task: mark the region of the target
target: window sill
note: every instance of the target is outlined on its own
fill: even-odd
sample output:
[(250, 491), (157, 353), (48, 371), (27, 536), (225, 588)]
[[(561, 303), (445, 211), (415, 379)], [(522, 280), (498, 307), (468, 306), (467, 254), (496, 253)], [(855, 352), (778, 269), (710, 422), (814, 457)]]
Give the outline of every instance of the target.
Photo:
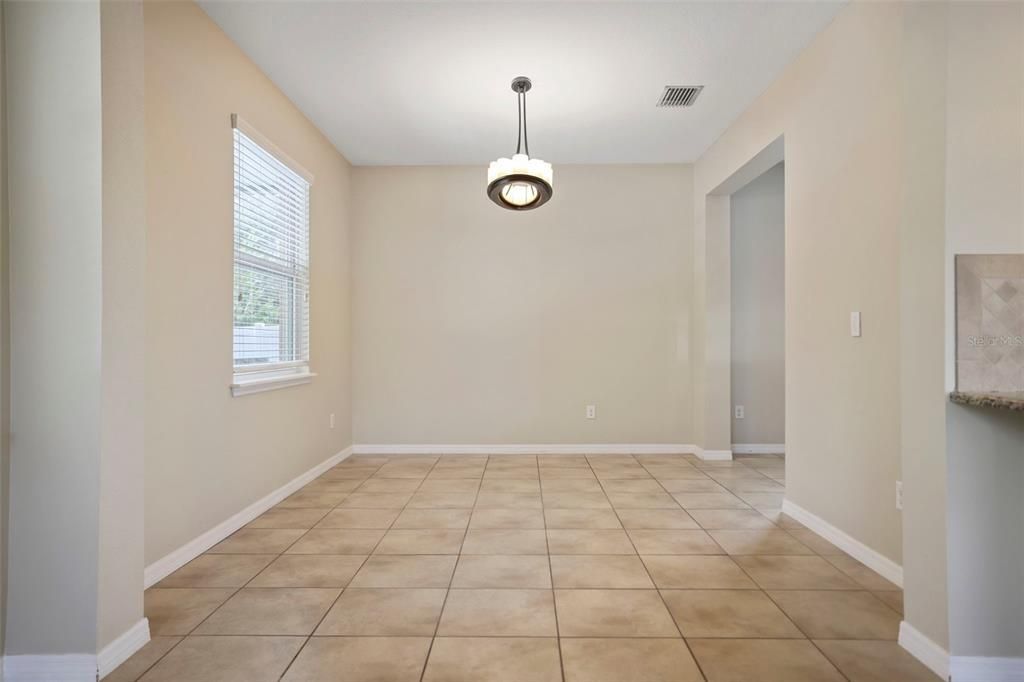
[(230, 386), (233, 398), (246, 395), (285, 388), (310, 383), (316, 374), (305, 370), (301, 372), (294, 372), (272, 376), (240, 376), (236, 375), (235, 380)]

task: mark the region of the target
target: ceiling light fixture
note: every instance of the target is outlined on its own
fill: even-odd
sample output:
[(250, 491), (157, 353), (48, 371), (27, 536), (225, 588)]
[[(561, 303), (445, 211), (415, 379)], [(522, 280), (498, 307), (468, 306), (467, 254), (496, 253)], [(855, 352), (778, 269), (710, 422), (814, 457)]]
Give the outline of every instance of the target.
[(529, 156), (526, 117), (526, 94), (533, 85), (528, 77), (520, 76), (513, 80), (511, 86), (517, 97), (518, 115), (519, 121), (516, 153), (510, 158), (500, 158), (489, 165), (487, 193), (492, 201), (502, 207), (511, 210), (529, 210), (539, 207), (551, 199), (553, 192), (553, 173), (551, 164)]

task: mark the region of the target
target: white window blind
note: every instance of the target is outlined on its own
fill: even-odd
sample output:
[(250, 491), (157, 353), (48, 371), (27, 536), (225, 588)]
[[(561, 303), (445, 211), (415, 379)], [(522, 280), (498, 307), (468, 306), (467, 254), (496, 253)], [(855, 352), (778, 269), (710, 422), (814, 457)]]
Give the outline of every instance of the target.
[(309, 372), (309, 178), (292, 167), (288, 159), (235, 117), (234, 130), (234, 227), (233, 356), (236, 387), (247, 379), (289, 378)]

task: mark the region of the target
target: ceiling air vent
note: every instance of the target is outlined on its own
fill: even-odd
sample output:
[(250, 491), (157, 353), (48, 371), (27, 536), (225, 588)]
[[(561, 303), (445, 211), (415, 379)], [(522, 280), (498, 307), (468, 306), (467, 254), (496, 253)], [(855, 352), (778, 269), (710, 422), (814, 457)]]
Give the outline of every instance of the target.
[(703, 89), (704, 86), (670, 86), (665, 87), (664, 92), (657, 105), (659, 107), (685, 107), (692, 106)]

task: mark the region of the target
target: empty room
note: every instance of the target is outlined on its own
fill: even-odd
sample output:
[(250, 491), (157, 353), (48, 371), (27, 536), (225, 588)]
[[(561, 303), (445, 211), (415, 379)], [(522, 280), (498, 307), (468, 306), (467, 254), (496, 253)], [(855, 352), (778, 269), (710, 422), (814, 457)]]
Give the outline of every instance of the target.
[(1024, 1), (940, 0), (531, 1), (247, 0), (0, 0), (0, 681), (22, 682), (1024, 682)]

